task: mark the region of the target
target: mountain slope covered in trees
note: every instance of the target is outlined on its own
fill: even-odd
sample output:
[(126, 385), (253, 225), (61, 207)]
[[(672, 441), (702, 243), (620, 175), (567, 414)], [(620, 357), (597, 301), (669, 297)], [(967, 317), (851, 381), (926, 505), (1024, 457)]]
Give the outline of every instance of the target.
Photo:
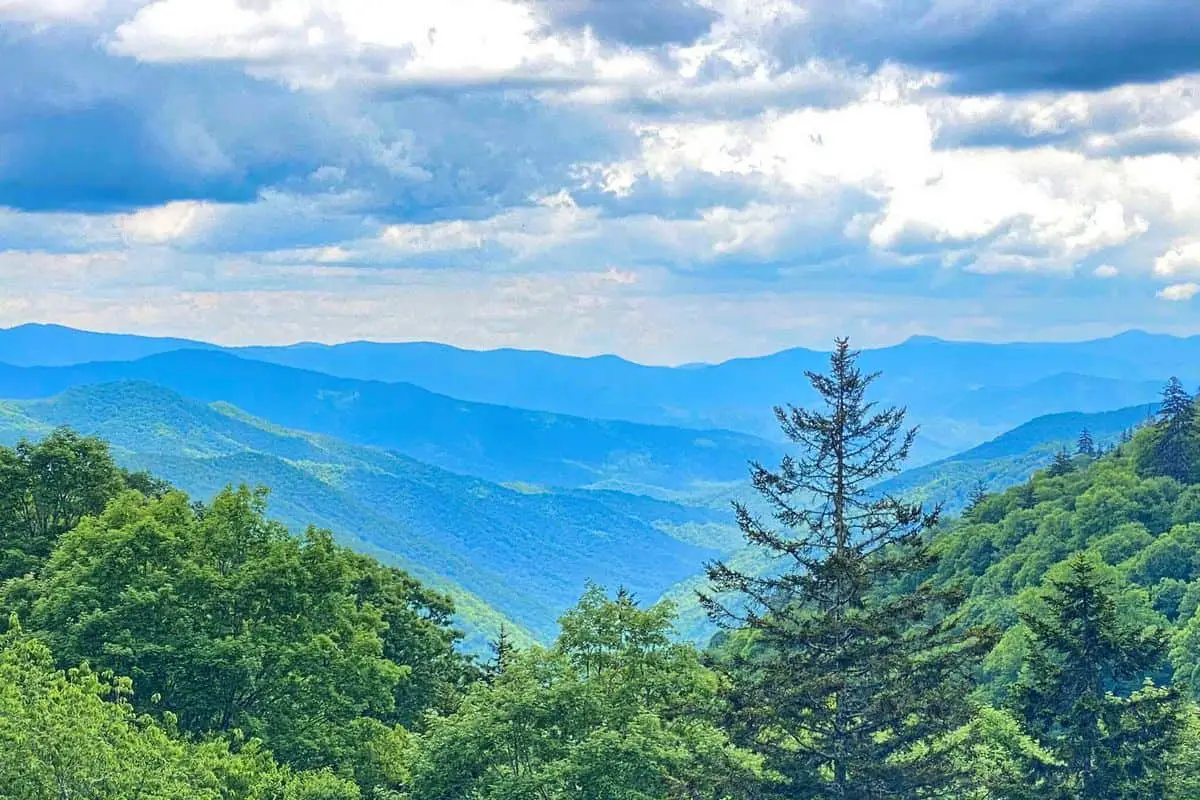
[(1096, 447), (1112, 447), (1123, 435), (1144, 424), (1157, 411), (1158, 403), (1153, 403), (1097, 413), (1070, 412), (1039, 417), (1017, 427), (994, 439), (955, 456), (908, 470), (879, 484), (878, 490), (933, 504), (941, 503), (946, 513), (958, 513), (969, 504), (973, 493), (979, 490), (996, 492), (1025, 481), (1036, 471), (1049, 465), (1060, 449), (1072, 454), (1077, 452), (1081, 435), (1086, 431)]
[[(446, 471), (394, 453), (274, 427), (227, 405), (206, 406), (149, 383), (128, 382), (75, 388), (49, 400), (0, 402), (0, 441), (14, 443), (23, 436), (42, 435), (62, 424), (110, 440), (122, 465), (153, 472), (198, 498), (210, 498), (229, 483), (270, 486), (272, 512), (296, 530), (312, 524), (331, 529), (355, 548), (401, 566), (451, 591), (461, 586), (469, 595), (460, 603), (478, 643), (484, 631), (494, 634), (500, 621), (483, 603), (541, 637), (552, 636), (555, 617), (572, 603), (585, 579), (625, 585), (642, 597), (654, 598), (717, 551), (673, 536), (696, 539), (695, 531), (720, 531), (721, 514), (611, 491), (513, 489)], [(484, 601), (471, 605), (470, 595)]]

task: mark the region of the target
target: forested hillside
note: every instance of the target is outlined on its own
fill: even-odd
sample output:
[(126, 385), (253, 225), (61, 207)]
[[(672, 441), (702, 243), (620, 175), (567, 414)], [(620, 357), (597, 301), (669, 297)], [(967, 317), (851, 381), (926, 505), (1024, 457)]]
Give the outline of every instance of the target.
[(696, 571), (698, 563), (717, 554), (712, 539), (731, 535), (727, 514), (608, 491), (508, 487), (452, 473), (391, 452), (272, 426), (228, 405), (207, 406), (152, 384), (126, 382), (79, 387), (45, 401), (0, 402), (0, 442), (15, 443), (21, 436), (42, 435), (61, 425), (106, 439), (121, 465), (153, 472), (197, 498), (209, 499), (229, 483), (270, 486), (272, 513), (296, 532), (313, 523), (331, 530), (346, 544), (411, 572), (457, 596), (471, 644), (481, 649), (506, 617), (544, 641), (553, 638), (557, 616), (574, 602), (585, 579), (625, 585), (642, 597), (656, 598), (671, 584)]
[[(739, 504), (735, 516), (754, 562), (710, 560), (701, 605), (724, 629), (705, 649), (679, 642), (672, 605), (579, 580), (577, 605), (560, 617), (554, 642), (540, 647), (500, 634), (486, 657), (464, 656), (452, 599), (312, 528), (296, 535), (270, 518), (263, 494), (232, 487), (201, 503), (157, 478), (117, 467), (105, 442), (61, 430), (0, 453), (0, 798), (7, 800), (178, 798), (485, 800), (516, 799), (966, 798), (970, 800), (1196, 798), (1200, 788), (1200, 428), (1194, 400), (1173, 380), (1154, 419), (1103, 453), (1088, 436), (1026, 481), (1000, 493), (976, 494), (961, 517), (942, 519), (931, 509), (879, 492), (880, 481), (901, 468), (914, 440), (902, 410), (872, 404), (872, 381), (841, 342), (826, 373), (812, 376), (817, 402), (779, 411), (793, 457), (751, 470), (769, 517)], [(245, 418), (185, 402), (192, 424), (176, 432), (141, 425), (135, 433), (221, 451)], [(323, 440), (259, 428), (254, 437), (290, 436), (295, 461), (308, 461)]]
[(1086, 432), (1093, 448), (1106, 450), (1119, 442), (1129, 431), (1146, 423), (1158, 409), (1157, 402), (1097, 413), (1072, 412), (1038, 417), (994, 439), (955, 456), (911, 469), (880, 483), (879, 490), (942, 506), (946, 513), (960, 513), (971, 501), (972, 495), (980, 491), (997, 492), (1023, 482), (1036, 470), (1049, 465), (1060, 450), (1077, 453), (1082, 435)]

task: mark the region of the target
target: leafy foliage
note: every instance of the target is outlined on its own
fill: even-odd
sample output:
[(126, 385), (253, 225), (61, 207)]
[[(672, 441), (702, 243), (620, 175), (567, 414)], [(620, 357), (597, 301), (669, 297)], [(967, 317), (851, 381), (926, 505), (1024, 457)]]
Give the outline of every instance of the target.
[(188, 742), (172, 734), (170, 718), (161, 723), (137, 713), (129, 701), (133, 686), (127, 678), (109, 679), (86, 667), (56, 671), (51, 652), (43, 643), (27, 636), (14, 622), (0, 639), (0, 798), (7, 800), (57, 800), (76, 797), (91, 800), (304, 800), (359, 800), (359, 787), (328, 772), (296, 773), (275, 763), (267, 752), (253, 742), (234, 750), (224, 741)]
[[(154, 500), (130, 492), (119, 497), (98, 517), (89, 518), (63, 536), (39, 577), (13, 586), (32, 631), (42, 634), (65, 663), (84, 662), (134, 679), (133, 704), (140, 710), (171, 709), (183, 731), (200, 734), (240, 731), (263, 740), (280, 759), (303, 768), (351, 767), (363, 749), (387, 746), (390, 722), (398, 722), (396, 696), (406, 697), (405, 722), (434, 700), (429, 695), (413, 710), (413, 688), (404, 685), (415, 671), (428, 694), (440, 692), (429, 671), (447, 667), (452, 640), (435, 625), (422, 624), (424, 594), (404, 594), (403, 578), (372, 570), (363, 574), (361, 559), (336, 546), (327, 532), (311, 530), (300, 540), (263, 516), (264, 496), (244, 490), (225, 492), (198, 513), (179, 492)], [(445, 616), (445, 601), (440, 599), (432, 614)], [(404, 652), (408, 639), (416, 643), (415, 652)], [(375, 602), (384, 599), (389, 619)]]
[(413, 773), (412, 796), (423, 800), (488, 799), (527, 797), (592, 800), (641, 800), (645, 798), (743, 799), (763, 776), (760, 759), (734, 746), (717, 724), (722, 710), (717, 675), (703, 667), (694, 648), (670, 641), (670, 606), (639, 609), (625, 592), (610, 601), (599, 587), (590, 587), (577, 607), (562, 617), (562, 632), (553, 649), (534, 648), (508, 656), (495, 680), (475, 686), (454, 715), (433, 719), (420, 741)]

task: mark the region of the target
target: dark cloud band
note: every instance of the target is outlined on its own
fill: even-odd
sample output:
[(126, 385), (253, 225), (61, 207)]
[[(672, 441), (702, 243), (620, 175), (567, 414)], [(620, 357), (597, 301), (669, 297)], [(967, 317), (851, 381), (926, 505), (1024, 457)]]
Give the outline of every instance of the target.
[(551, 27), (574, 29), (590, 28), (598, 38), (636, 47), (653, 47), (670, 44), (684, 44), (691, 43), (708, 31), (717, 17), (716, 13), (692, 0), (542, 0), (535, 5)]
[(815, 54), (873, 67), (892, 61), (949, 74), (953, 91), (965, 93), (1067, 89), (1094, 90), (1128, 83), (1155, 82), (1200, 70), (1200, 4), (1186, 0), (1120, 0), (1112, 3), (1093, 0), (882, 0), (811, 0), (800, 22), (781, 27), (774, 36), (773, 50), (784, 63), (801, 63)]

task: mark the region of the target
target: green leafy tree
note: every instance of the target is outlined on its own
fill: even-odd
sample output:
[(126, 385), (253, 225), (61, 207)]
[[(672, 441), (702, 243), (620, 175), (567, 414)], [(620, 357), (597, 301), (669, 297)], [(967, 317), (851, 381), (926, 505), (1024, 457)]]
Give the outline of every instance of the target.
[(455, 714), (432, 719), (421, 738), (409, 790), (414, 800), (538, 798), (545, 800), (743, 800), (762, 774), (758, 758), (732, 745), (716, 723), (721, 713), (718, 676), (704, 667), (693, 647), (672, 641), (670, 605), (640, 609), (627, 594), (610, 601), (598, 587), (590, 587), (578, 606), (561, 618), (562, 631), (554, 649), (531, 648), (513, 653), (492, 680), (474, 685)]
[(457, 650), (463, 634), (454, 627), (455, 608), (451, 598), (427, 587), (402, 570), (386, 566), (370, 558), (339, 549), (340, 555), (350, 563), (353, 594), (359, 608), (374, 608), (380, 614), (384, 627), (380, 634), (383, 657), (402, 668), (405, 676), (396, 684), (393, 709), (386, 719), (410, 728), (419, 727), (424, 714), (431, 709), (450, 711), (465, 689), (481, 675), (470, 659)]
[(370, 783), (402, 778), (402, 744), (391, 727), (398, 715), (414, 719), (426, 705), (436, 705), (439, 662), (458, 668), (450, 651), (453, 636), (440, 628), (444, 607), (429, 608), (395, 573), (372, 566), (334, 544), (328, 532), (311, 530), (299, 539), (264, 516), (265, 494), (225, 490), (199, 516), (181, 492), (153, 500), (132, 492), (119, 496), (100, 516), (87, 518), (62, 538), (38, 579), (9, 588), (24, 607), (32, 629), (45, 636), (62, 664), (87, 662), (96, 668), (130, 676), (136, 689), (131, 701), (140, 712), (171, 713), (185, 733), (259, 737), (284, 762), (303, 769), (329, 766)]
[(13, 449), (0, 447), (0, 580), (36, 570), (49, 554), (58, 538), (76, 525), (86, 516), (100, 513), (108, 502), (125, 487), (122, 471), (114, 464), (106, 444), (100, 440), (81, 436), (67, 429), (58, 429), (38, 443), (22, 441)]
[(1147, 679), (1164, 658), (1166, 643), (1164, 631), (1128, 623), (1119, 616), (1114, 588), (1102, 564), (1081, 553), (1066, 563), (1065, 576), (1051, 578), (1043, 596), (1044, 610), (1020, 615), (1032, 638), (1022, 673), (1013, 693), (1014, 705), (1037, 739), (1062, 763), (1049, 775), (1050, 798), (1127, 798), (1164, 797), (1165, 760), (1175, 744), (1181, 725), (1177, 692), (1156, 686)]
[(983, 705), (970, 722), (935, 743), (934, 747), (950, 754), (956, 761), (962, 779), (960, 784), (951, 788), (944, 796), (958, 800), (1044, 800), (1046, 789), (1045, 772), (1058, 765), (1053, 755), (1035, 741), (1023, 728), (1018, 720), (1005, 710)]
[(1183, 722), (1177, 747), (1167, 754), (1166, 763), (1166, 800), (1191, 800), (1200, 796), (1200, 709), (1193, 703), (1186, 706), (1183, 712)]
[(57, 671), (48, 647), (24, 633), (14, 621), (0, 640), (0, 797), (4, 800), (188, 800), (359, 800), (358, 787), (329, 773), (294, 773), (277, 765), (257, 742), (244, 742), (235, 753), (222, 741), (193, 743), (182, 740), (165, 727), (137, 713), (130, 702), (132, 686), (127, 678), (107, 678), (86, 667)]
[(823, 409), (775, 409), (785, 435), (799, 447), (799, 455), (785, 457), (778, 473), (754, 464), (753, 484), (773, 508), (779, 529), (764, 524), (742, 505), (735, 507), (746, 540), (775, 558), (775, 571), (753, 575), (720, 562), (709, 565), (708, 575), (717, 592), (742, 599), (742, 606), (705, 593), (700, 601), (720, 624), (744, 630), (730, 638), (720, 661), (735, 681), (731, 698), (739, 740), (763, 753), (787, 781), (777, 794), (788, 797), (910, 797), (954, 783), (955, 763), (946, 754), (927, 745), (968, 720), (969, 671), (990, 645), (990, 637), (962, 629), (956, 611), (962, 595), (926, 584), (893, 592), (934, 567), (936, 560), (923, 535), (935, 523), (938, 513), (870, 492), (871, 485), (903, 464), (917, 431), (905, 429), (903, 409), (876, 410), (865, 394), (876, 376), (863, 374), (856, 366), (857, 355), (842, 338), (831, 357), (829, 374), (807, 373)]

